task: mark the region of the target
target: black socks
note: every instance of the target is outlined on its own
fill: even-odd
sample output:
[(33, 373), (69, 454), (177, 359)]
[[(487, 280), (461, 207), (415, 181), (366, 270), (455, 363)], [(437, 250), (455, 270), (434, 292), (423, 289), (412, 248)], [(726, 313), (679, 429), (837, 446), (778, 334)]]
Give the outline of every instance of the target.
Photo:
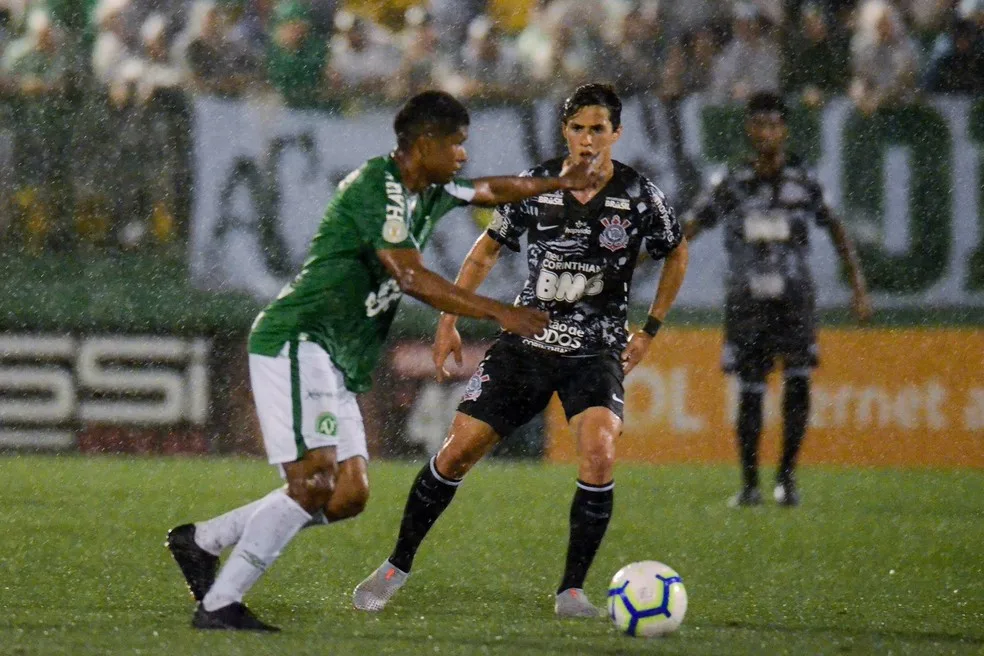
[(777, 476), (777, 482), (783, 482), (789, 480), (796, 465), (796, 459), (806, 431), (810, 407), (810, 379), (805, 376), (794, 376), (785, 379), (783, 402), (784, 434), (783, 450)]
[(760, 440), (763, 420), (763, 401), (764, 391), (743, 389), (740, 394), (737, 424), (737, 438), (743, 483), (744, 487), (758, 487), (758, 448)]
[(434, 466), (434, 457), (420, 471), (414, 482), (407, 499), (396, 545), (388, 562), (405, 573), (410, 571), (415, 555), (427, 533), (452, 500), (461, 481), (448, 479), (440, 475)]
[(604, 536), (612, 514), (614, 483), (598, 486), (588, 485), (579, 480), (572, 502), (570, 512), (570, 533), (564, 575), (557, 593), (572, 588), (583, 588), (586, 575)]

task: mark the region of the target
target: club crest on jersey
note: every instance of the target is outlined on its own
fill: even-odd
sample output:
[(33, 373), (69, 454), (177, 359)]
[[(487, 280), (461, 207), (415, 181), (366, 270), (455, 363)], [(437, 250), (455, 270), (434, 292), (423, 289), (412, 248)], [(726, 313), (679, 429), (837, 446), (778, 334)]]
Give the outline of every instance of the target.
[(329, 436), (334, 436), (337, 434), (338, 422), (334, 414), (326, 411), (317, 417), (315, 429), (317, 433)]
[(604, 228), (599, 237), (601, 246), (613, 252), (619, 250), (623, 249), (627, 246), (629, 241), (628, 228), (630, 224), (628, 220), (624, 220), (617, 215), (604, 218), (600, 221)]
[(480, 366), (469, 380), (465, 388), (462, 398), (463, 401), (474, 401), (482, 394), (482, 384), (490, 379), (489, 375), (484, 374), (482, 367)]

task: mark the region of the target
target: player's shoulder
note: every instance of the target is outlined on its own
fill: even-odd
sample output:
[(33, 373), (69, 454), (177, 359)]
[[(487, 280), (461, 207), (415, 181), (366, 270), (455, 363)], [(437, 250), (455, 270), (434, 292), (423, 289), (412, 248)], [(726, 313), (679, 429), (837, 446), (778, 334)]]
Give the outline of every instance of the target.
[(819, 187), (819, 181), (815, 169), (807, 162), (795, 154), (789, 154), (783, 169), (783, 174), (786, 179), (810, 187)]
[(520, 177), (554, 177), (558, 176), (563, 168), (564, 158), (558, 157), (542, 162), (535, 166), (520, 173)]
[(369, 159), (342, 179), (337, 188), (337, 193), (351, 192), (364, 193), (371, 193), (375, 192), (384, 195), (386, 191), (386, 182), (396, 183), (397, 179), (394, 173), (395, 165), (391, 157), (381, 156)]
[(626, 197), (632, 201), (649, 201), (666, 204), (666, 197), (664, 193), (654, 181), (636, 169), (617, 160), (613, 160), (614, 171), (613, 175), (623, 190)]

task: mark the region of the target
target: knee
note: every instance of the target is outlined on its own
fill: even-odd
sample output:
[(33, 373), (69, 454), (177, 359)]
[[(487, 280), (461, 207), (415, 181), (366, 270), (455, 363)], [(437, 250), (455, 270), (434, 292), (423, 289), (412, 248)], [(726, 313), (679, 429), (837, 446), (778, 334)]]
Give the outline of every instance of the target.
[(329, 501), (333, 494), (336, 480), (336, 472), (334, 468), (320, 468), (300, 476), (288, 478), (287, 494), (308, 512), (313, 512), (322, 507)]
[(440, 475), (455, 480), (463, 478), (478, 461), (483, 457), (485, 450), (474, 444), (458, 443), (452, 440), (444, 444), (435, 458), (435, 465)]
[(614, 449), (609, 445), (598, 445), (582, 451), (581, 464), (582, 476), (587, 477), (585, 482), (597, 484), (606, 483), (612, 479), (614, 464)]
[(602, 421), (595, 422), (587, 421), (580, 424), (578, 440), (580, 452), (580, 461), (579, 474), (585, 482), (596, 484), (608, 483), (613, 475), (615, 456), (615, 444), (618, 433), (618, 422)]
[(369, 497), (369, 490), (368, 481), (363, 478), (348, 481), (338, 487), (325, 507), (325, 514), (329, 520), (334, 521), (355, 517), (363, 512), (368, 503)]

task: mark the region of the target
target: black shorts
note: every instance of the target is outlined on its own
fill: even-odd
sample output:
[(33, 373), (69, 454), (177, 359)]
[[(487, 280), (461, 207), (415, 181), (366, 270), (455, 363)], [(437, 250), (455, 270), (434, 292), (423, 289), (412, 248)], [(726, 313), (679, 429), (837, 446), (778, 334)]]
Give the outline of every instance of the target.
[(726, 307), (724, 352), (722, 359), (722, 368), (726, 373), (737, 374), (742, 381), (754, 383), (762, 382), (773, 368), (776, 359), (781, 359), (786, 372), (815, 368), (819, 361), (816, 340), (815, 315), (812, 306), (800, 306), (775, 302), (756, 302), (745, 304), (730, 304)]
[(466, 386), (458, 411), (489, 424), (503, 438), (538, 414), (546, 407), (554, 392), (558, 393), (568, 420), (591, 407), (606, 407), (622, 419), (624, 406), (623, 372), (618, 359), (610, 354), (581, 357), (567, 357), (499, 339), (493, 344)]

